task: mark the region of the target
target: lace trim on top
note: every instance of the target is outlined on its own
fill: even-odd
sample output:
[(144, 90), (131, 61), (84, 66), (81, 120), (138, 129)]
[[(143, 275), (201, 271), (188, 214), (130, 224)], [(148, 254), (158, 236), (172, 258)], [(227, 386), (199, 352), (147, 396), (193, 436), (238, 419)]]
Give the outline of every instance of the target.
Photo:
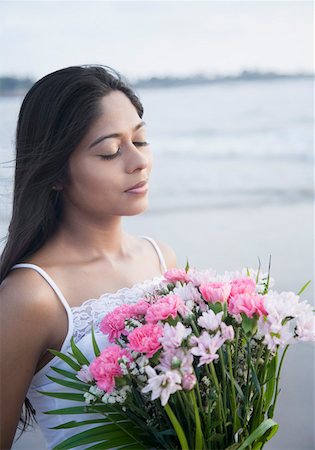
[(135, 284), (131, 287), (124, 287), (113, 293), (107, 293), (103, 294), (97, 299), (93, 298), (85, 301), (79, 306), (71, 307), (73, 318), (73, 334), (75, 342), (77, 342), (90, 332), (92, 323), (95, 331), (99, 331), (100, 324), (104, 316), (118, 306), (135, 303), (146, 293), (153, 291), (155, 289), (165, 286), (163, 282), (164, 276), (161, 275)]

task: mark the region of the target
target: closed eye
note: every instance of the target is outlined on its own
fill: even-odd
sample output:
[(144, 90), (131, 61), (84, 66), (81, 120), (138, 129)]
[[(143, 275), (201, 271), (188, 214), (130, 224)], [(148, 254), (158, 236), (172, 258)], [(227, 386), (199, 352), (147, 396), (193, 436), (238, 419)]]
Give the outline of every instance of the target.
[(149, 145), (149, 143), (144, 141), (142, 142), (133, 142), (134, 145), (138, 146), (142, 146)]
[[(117, 151), (117, 152), (111, 155), (98, 155), (103, 159), (104, 159), (108, 160), (116, 158), (121, 153), (121, 149), (119, 147)], [(136, 146), (142, 147), (143, 146), (149, 145), (149, 143), (145, 141), (141, 141), (143, 142), (134, 142), (132, 143)]]

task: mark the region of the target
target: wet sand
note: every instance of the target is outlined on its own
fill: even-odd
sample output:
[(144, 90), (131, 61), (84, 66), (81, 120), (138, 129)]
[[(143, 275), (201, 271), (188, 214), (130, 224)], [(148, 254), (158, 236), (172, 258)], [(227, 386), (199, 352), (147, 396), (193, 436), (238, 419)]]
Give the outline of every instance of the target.
[[(138, 235), (144, 234), (171, 245), (177, 253), (178, 266), (185, 266), (187, 256), (191, 265), (201, 269), (212, 267), (219, 271), (239, 269), (246, 266), (257, 268), (259, 255), (263, 270), (267, 272), (269, 254), (273, 254), (271, 272), (276, 281), (274, 289), (298, 292), (305, 282), (312, 278), (312, 283), (303, 294), (303, 298), (314, 304), (314, 220), (312, 203), (301, 203), (288, 206), (265, 206), (254, 208), (226, 208), (207, 210), (197, 210), (190, 213), (180, 212), (165, 215), (145, 213), (135, 217), (124, 218), (125, 229), (130, 233)], [(275, 419), (280, 425), (277, 435), (264, 448), (268, 450), (311, 450), (315, 447), (314, 426), (314, 347), (309, 344), (301, 344), (290, 347), (287, 353), (283, 368), (280, 384), (281, 391), (279, 395)], [(40, 434), (36, 431), (27, 433), (13, 446), (13, 450), (44, 450), (45, 446)]]

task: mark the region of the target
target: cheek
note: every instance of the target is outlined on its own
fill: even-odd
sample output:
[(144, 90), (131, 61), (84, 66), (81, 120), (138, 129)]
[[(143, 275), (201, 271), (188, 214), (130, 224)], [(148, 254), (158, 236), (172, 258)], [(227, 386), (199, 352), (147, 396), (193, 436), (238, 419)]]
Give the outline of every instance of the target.
[(116, 178), (117, 183), (117, 178), (113, 172), (106, 167), (106, 162), (95, 160), (75, 161), (69, 166), (70, 178), (70, 182), (68, 188), (69, 193), (76, 196), (84, 197), (88, 197), (92, 194), (94, 198), (100, 192), (103, 196), (105, 192), (110, 192)]

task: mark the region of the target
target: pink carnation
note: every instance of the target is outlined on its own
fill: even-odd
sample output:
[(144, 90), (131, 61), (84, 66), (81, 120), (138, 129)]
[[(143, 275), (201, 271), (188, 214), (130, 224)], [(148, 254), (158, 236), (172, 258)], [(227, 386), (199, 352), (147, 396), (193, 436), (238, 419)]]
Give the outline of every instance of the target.
[(172, 318), (176, 318), (178, 313), (179, 312), (184, 314), (186, 312), (185, 305), (182, 299), (179, 295), (175, 294), (169, 294), (163, 297), (162, 297), (155, 303), (150, 306), (147, 311), (145, 317), (146, 322), (156, 323), (160, 320), (166, 320), (170, 315)]
[(132, 313), (133, 316), (144, 315), (145, 315), (147, 310), (150, 306), (150, 303), (143, 299), (142, 299), (135, 304), (129, 306)]
[(259, 316), (264, 315), (268, 315), (263, 305), (263, 297), (257, 294), (243, 293), (245, 294), (240, 294), (230, 298), (228, 306), (228, 310), (230, 314), (237, 315), (243, 313), (247, 316), (252, 318), (255, 313)]
[(229, 283), (219, 282), (209, 282), (211, 283), (201, 284), (199, 288), (199, 289), (203, 297), (207, 302), (214, 303), (218, 302), (223, 303), (225, 303), (229, 297), (231, 291), (231, 287)]
[(122, 371), (119, 365), (118, 360), (124, 356), (125, 356), (132, 360), (130, 353), (127, 349), (123, 349), (117, 345), (113, 345), (104, 349), (98, 357), (90, 364), (89, 368), (90, 372), (96, 381), (98, 387), (108, 393), (110, 393), (114, 390), (115, 386), (115, 377), (122, 377)]
[(121, 335), (128, 335), (128, 331), (125, 328), (125, 320), (133, 316), (133, 311), (131, 305), (123, 305), (116, 308), (105, 316), (102, 321), (100, 325), (100, 331), (103, 333), (108, 335), (109, 342), (115, 342), (115, 339), (119, 339)]
[(230, 280), (231, 290), (230, 296), (233, 297), (240, 294), (246, 294), (244, 293), (252, 294), (256, 292), (256, 285), (255, 281), (251, 278), (240, 278), (238, 279)]
[(146, 354), (147, 358), (151, 358), (162, 346), (158, 339), (163, 335), (163, 329), (160, 325), (156, 324), (149, 323), (137, 328), (130, 332), (128, 336), (129, 343), (128, 346), (131, 350), (142, 353)]
[(188, 282), (189, 280), (189, 278), (185, 270), (184, 269), (172, 268), (171, 268), (164, 273), (164, 277), (168, 282), (173, 283), (175, 284), (177, 281)]

